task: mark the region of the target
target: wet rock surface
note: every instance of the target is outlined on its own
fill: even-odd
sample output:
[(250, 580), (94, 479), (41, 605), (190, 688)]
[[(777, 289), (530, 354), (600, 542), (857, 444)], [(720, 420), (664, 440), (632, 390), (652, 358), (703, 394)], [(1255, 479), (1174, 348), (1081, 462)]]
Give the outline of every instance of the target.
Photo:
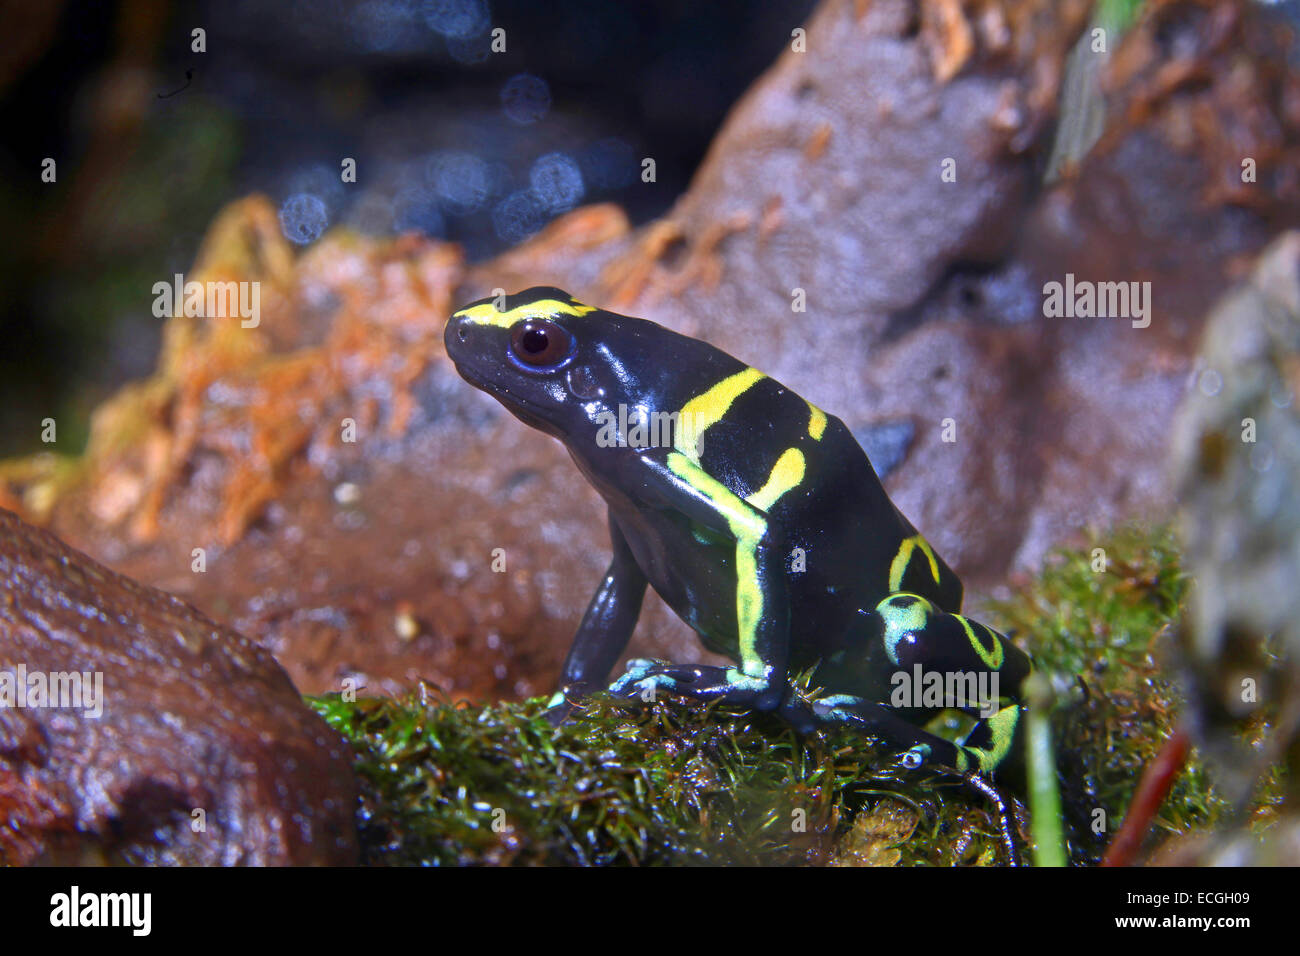
[[(1292, 206), (1255, 200), (1286, 189), (1285, 162), (1300, 142), (1294, 79), (1260, 9), (1227, 3), (1156, 3), (1101, 71), (1112, 103), (1099, 147), (1057, 184), (1041, 187), (1064, 60), (1084, 24), (1084, 3), (991, 3), (968, 15), (960, 3), (830, 0), (809, 21), (806, 53), (788, 50), (735, 108), (689, 191), (666, 218), (634, 232), (612, 206), (579, 209), (503, 257), (468, 267), (456, 247), (413, 237), (378, 242), (336, 230), (296, 257), (263, 199), (233, 205), (216, 224), (189, 278), (263, 281), (261, 326), (179, 317), (168, 321), (160, 371), (99, 410), (88, 455), (76, 468), (49, 457), (4, 467), (0, 499), (123, 572), (175, 593), (272, 649), (304, 693), (334, 690), (352, 676), (370, 693), (396, 692), (424, 678), (458, 696), (490, 698), (549, 692), (575, 625), (609, 557), (602, 505), (556, 442), (525, 427), (457, 377), (442, 353), (441, 326), (454, 305), (494, 290), (554, 283), (585, 299), (705, 337), (837, 414), (886, 458), (890, 494), (963, 576), (974, 599), (1037, 562), (1052, 544), (1129, 515), (1162, 513), (1173, 501), (1163, 467), (1174, 410), (1186, 392), (1204, 309), (1295, 214)], [(1065, 278), (1151, 282), (1152, 321), (1044, 317), (1043, 284)], [(628, 655), (703, 659), (695, 637), (652, 596)], [(1262, 162), (1255, 190), (1225, 189), (1224, 158), (1240, 150), (1219, 116), (1240, 117)], [(207, 571), (192, 572), (192, 549), (206, 549)], [(954, 159), (956, 182), (942, 181), (944, 159)], [(799, 289), (807, 311), (791, 309)]]
[[(301, 864), (337, 864), (357, 861), (356, 785), (347, 744), (306, 707), (281, 668), (258, 644), (208, 619), (175, 598), (117, 574), (0, 509), (0, 717), (0, 819), (0, 863)], [(40, 706), (43, 682), (49, 690), (81, 688), (80, 696), (42, 701), (74, 706)]]

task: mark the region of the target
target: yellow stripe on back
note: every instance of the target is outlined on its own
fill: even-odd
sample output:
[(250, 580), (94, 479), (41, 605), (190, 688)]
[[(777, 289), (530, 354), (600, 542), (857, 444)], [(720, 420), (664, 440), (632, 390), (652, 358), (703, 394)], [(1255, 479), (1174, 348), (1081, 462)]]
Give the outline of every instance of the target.
[(904, 539), (891, 564), (890, 570), (889, 587), (890, 592), (901, 591), (902, 582), (912, 558), (915, 550), (920, 549), (928, 560), (930, 571), (935, 583), (940, 583), (940, 572), (935, 554), (926, 540), (919, 534)]
[(482, 303), (456, 312), (452, 317), (463, 318), (474, 324), (505, 328), (509, 328), (519, 321), (537, 317), (552, 317), (562, 315), (577, 317), (596, 311), (596, 307), (574, 302), (567, 302), (555, 299), (542, 299), (523, 304), (506, 311), (499, 311), (492, 302)]
[(806, 467), (805, 457), (798, 448), (789, 448), (780, 456), (763, 487), (746, 497), (747, 502), (762, 511), (768, 511), (781, 496), (798, 485), (803, 479)]
[(801, 483), (805, 475), (806, 463), (803, 453), (798, 448), (789, 448), (779, 457), (763, 487), (743, 500), (683, 453), (674, 451), (668, 455), (667, 464), (671, 471), (706, 496), (727, 523), (735, 542), (736, 614), (738, 649), (744, 674), (750, 677), (761, 677), (764, 665), (756, 650), (756, 635), (764, 611), (763, 592), (758, 576), (758, 546), (767, 530), (767, 519), (747, 508), (746, 504), (761, 512), (769, 510), (781, 496)]
[(736, 610), (738, 649), (744, 673), (750, 676), (761, 676), (763, 664), (756, 650), (756, 634), (764, 609), (761, 589), (757, 573), (757, 547), (767, 528), (765, 519), (751, 510), (729, 489), (682, 453), (671, 452), (666, 460), (670, 470), (708, 498), (718, 513), (727, 523), (735, 542)]
[(1014, 732), (1020, 716), (1020, 709), (1018, 705), (1011, 705), (1001, 709), (987, 721), (992, 737), (990, 744), (986, 750), (971, 748), (977, 755), (981, 769), (987, 772), (996, 768), (1010, 751), (1014, 738)]
[(765, 376), (751, 366), (722, 380), (703, 393), (688, 401), (680, 412), (675, 444), (676, 449), (692, 461), (698, 464), (700, 460), (699, 444), (704, 432), (723, 417), (736, 399)]
[(811, 412), (808, 427), (808, 433), (814, 440), (819, 441), (822, 439), (827, 423), (827, 417), (824, 411), (808, 402)]
[[(960, 615), (953, 615), (964, 629), (972, 648), (986, 665), (992, 670), (1000, 669), (1005, 660), (1004, 650), (1000, 641), (997, 636), (989, 632), (993, 643), (991, 649), (985, 647), (973, 628), (972, 623), (966, 618)], [(989, 629), (975, 622), (982, 630), (989, 631)]]

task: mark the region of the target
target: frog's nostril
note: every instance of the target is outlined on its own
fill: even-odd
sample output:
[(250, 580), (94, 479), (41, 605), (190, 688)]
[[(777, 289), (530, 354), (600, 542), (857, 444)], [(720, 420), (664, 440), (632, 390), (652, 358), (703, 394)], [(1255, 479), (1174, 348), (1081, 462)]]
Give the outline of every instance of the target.
[(457, 329), (457, 336), (460, 341), (464, 342), (467, 338), (468, 333), (464, 325), (459, 325)]

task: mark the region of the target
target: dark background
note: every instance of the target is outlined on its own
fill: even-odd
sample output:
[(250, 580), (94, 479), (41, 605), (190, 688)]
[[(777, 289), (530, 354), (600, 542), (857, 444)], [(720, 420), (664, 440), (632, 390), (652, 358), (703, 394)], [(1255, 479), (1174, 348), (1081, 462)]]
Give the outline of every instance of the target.
[[(379, 235), (411, 230), (461, 243), (474, 261), (519, 242), (573, 205), (615, 200), (639, 223), (664, 213), (683, 190), (730, 106), (777, 55), (814, 4), (809, 0), (671, 0), (631, 4), (586, 0), (551, 3), (495, 0), (227, 0), (222, 2), (5, 2), (0, 67), (0, 235), (0, 457), (40, 449), (40, 419), (57, 418), (61, 448), (79, 448), (92, 407), (123, 383), (152, 371), (162, 322), (152, 315), (152, 284), (189, 269), (206, 226), (226, 202), (263, 191), (281, 208), (285, 232), (306, 241), (339, 224)], [(357, 159), (357, 184), (344, 187), (338, 176), (343, 157)], [(657, 183), (641, 183), (640, 160), (649, 155), (657, 162)], [(489, 30), (506, 29), (506, 53), (491, 54)], [(57, 183), (39, 180), (44, 157), (57, 161)], [(206, 53), (191, 52), (191, 30), (206, 29)]]

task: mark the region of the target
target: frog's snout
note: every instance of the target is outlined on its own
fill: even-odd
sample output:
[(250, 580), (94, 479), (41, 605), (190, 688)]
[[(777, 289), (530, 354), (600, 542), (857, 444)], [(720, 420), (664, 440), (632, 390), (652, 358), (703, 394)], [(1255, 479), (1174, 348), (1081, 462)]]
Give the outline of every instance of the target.
[(444, 344), (448, 355), (454, 359), (457, 357), (458, 352), (468, 347), (471, 336), (468, 322), (464, 316), (453, 315), (448, 319), (444, 332)]

